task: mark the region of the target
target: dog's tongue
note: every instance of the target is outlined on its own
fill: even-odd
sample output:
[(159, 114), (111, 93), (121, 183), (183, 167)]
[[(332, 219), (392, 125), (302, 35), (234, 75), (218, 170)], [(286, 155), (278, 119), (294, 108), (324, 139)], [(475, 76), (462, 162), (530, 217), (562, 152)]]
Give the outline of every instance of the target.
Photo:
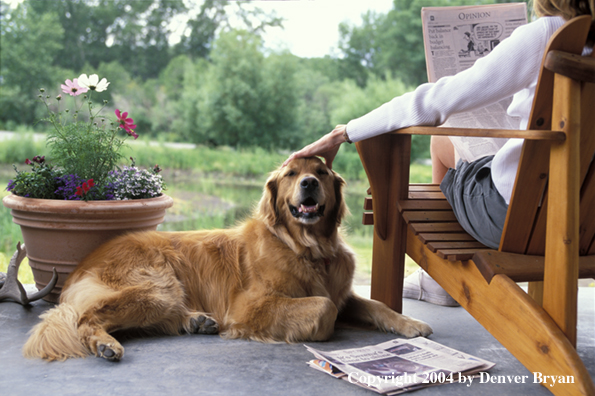
[(318, 204), (310, 206), (309, 206), (302, 204), (301, 205), (299, 209), (299, 212), (304, 213), (310, 213), (317, 212), (319, 207), (319, 205)]

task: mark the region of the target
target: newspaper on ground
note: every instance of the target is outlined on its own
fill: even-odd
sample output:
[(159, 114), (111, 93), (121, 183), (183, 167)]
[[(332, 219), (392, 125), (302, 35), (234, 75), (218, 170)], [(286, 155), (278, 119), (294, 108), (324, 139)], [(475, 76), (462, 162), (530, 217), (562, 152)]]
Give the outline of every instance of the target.
[[(476, 60), (489, 54), (501, 41), (509, 36), (516, 27), (527, 23), (527, 12), (526, 3), (499, 4), (471, 6), (429, 7), (422, 8), (422, 19), (428, 81), (435, 82), (441, 77), (455, 74), (472, 66)], [(449, 127), (494, 129), (519, 129), (520, 118), (508, 116), (506, 110), (512, 99), (508, 98), (497, 103), (474, 111), (452, 115), (442, 126)], [(508, 139), (467, 137), (450, 137), (461, 159), (471, 161), (487, 155), (494, 155)]]
[(314, 354), (315, 359), (308, 361), (309, 366), (338, 378), (385, 395), (395, 395), (421, 388), (443, 384), (454, 383), (465, 383), (470, 384), (479, 372), (484, 372), (494, 367), (494, 363), (475, 357), (440, 344), (423, 337), (419, 337), (411, 339), (396, 339), (376, 345), (335, 351), (321, 351), (306, 345), (307, 350)]

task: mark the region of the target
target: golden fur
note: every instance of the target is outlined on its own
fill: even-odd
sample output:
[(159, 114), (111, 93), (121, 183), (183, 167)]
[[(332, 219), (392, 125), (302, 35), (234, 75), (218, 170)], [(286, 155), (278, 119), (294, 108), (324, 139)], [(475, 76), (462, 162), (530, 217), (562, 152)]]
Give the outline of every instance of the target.
[(24, 356), (56, 360), (93, 354), (111, 360), (120, 360), (125, 350), (109, 333), (123, 329), (140, 329), (168, 334), (191, 333), (219, 333), (222, 337), (251, 339), (265, 342), (284, 341), (326, 340), (332, 334), (337, 317), (371, 325), (378, 329), (408, 336), (429, 335), (432, 329), (424, 323), (396, 313), (380, 302), (359, 297), (350, 291), (355, 264), (354, 253), (344, 242), (340, 232), (340, 223), (347, 210), (342, 194), (343, 179), (317, 159), (296, 159), (288, 165), (273, 172), (267, 181), (262, 198), (252, 217), (233, 229), (189, 232), (145, 232), (128, 234), (108, 242), (87, 257), (68, 278), (58, 306), (42, 315), (43, 321), (35, 327), (24, 348)]

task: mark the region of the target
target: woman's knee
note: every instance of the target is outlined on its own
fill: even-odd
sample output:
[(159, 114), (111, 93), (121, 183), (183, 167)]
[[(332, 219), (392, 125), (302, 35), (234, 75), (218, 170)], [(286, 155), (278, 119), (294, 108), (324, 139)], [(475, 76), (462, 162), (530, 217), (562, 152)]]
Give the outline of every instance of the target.
[(432, 136), (431, 140), (430, 149), (431, 157), (434, 166), (439, 162), (441, 164), (446, 168), (454, 168), (456, 164), (455, 161), (455, 149), (449, 137), (443, 136)]

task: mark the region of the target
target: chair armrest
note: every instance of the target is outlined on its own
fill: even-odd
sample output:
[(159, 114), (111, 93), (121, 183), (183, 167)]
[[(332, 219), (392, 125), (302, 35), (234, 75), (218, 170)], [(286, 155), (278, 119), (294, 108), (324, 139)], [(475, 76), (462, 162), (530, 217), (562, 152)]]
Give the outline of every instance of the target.
[(395, 134), (418, 135), (461, 136), (474, 137), (509, 138), (521, 138), (531, 140), (538, 140), (561, 141), (565, 141), (565, 134), (561, 131), (539, 130), (518, 130), (496, 129), (482, 129), (460, 128), (421, 126), (415, 126), (401, 129), (389, 132)]
[(560, 51), (550, 51), (547, 55), (544, 64), (545, 68), (555, 73), (563, 75), (574, 80), (587, 82), (591, 83), (595, 83), (595, 58), (591, 57), (585, 57)]

